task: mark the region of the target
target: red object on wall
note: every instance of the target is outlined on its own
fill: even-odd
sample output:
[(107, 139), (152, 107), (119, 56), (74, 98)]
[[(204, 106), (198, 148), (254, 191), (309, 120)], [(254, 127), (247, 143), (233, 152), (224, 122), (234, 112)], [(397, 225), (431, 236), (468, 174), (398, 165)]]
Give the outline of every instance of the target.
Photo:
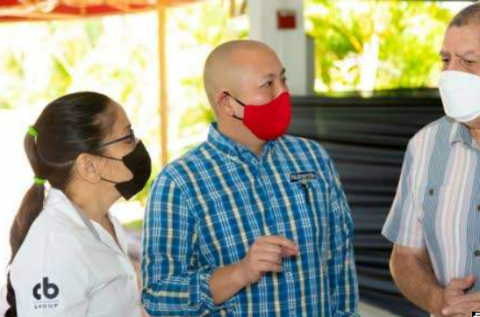
[(281, 30), (285, 30), (294, 29), (296, 28), (296, 11), (292, 10), (278, 10), (277, 13), (277, 28)]

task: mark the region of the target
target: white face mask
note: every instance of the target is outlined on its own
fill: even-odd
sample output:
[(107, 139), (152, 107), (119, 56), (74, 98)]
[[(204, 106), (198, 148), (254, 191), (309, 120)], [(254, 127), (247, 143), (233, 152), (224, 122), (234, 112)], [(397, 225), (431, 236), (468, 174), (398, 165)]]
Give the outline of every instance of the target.
[(480, 76), (475, 75), (468, 73), (456, 71), (444, 71), (440, 76), (438, 84), (445, 112), (448, 116), (462, 123), (470, 122), (480, 116)]

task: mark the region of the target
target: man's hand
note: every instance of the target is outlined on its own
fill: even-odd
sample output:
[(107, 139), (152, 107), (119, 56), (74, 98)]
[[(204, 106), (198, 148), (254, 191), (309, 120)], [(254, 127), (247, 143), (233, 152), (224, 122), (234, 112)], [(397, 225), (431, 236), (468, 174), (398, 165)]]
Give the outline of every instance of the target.
[(246, 256), (239, 264), (239, 268), (244, 281), (246, 285), (250, 285), (259, 281), (266, 272), (282, 272), (282, 258), (298, 255), (298, 246), (293, 242), (281, 236), (267, 236), (258, 238), (251, 247)]
[(473, 286), (475, 282), (475, 278), (472, 274), (467, 277), (462, 279), (452, 279), (448, 286), (445, 288), (444, 297), (446, 305), (442, 310), (442, 314), (446, 317), (459, 316), (466, 316), (470, 317), (473, 311), (480, 311), (480, 293), (478, 292), (466, 295), (465, 296), (465, 292)]
[(392, 254), (390, 265), (391, 271), (396, 284), (399, 288), (404, 296), (418, 306), (437, 317), (443, 317), (442, 310), (447, 305), (446, 300), (453, 298), (457, 295), (464, 295), (464, 289), (455, 283), (446, 290), (443, 286), (439, 284), (434, 273), (430, 257), (426, 248), (420, 248), (408, 247), (395, 244)]

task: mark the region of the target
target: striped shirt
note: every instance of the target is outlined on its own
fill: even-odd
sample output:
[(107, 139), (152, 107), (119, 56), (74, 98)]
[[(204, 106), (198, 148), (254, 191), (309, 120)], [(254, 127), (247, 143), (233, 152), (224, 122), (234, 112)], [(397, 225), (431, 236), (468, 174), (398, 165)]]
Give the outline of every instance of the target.
[[(212, 125), (207, 141), (183, 157), (166, 167), (154, 182), (147, 208), (144, 226), (143, 285), (143, 301), (148, 312), (153, 316), (337, 316), (357, 316), (358, 287), (353, 258), (352, 238), (353, 228), (349, 208), (337, 174), (331, 161), (323, 148), (313, 141), (287, 136), (266, 144), (260, 157), (224, 136)], [(213, 272), (219, 268), (236, 263), (243, 259), (256, 238), (269, 235), (281, 235), (296, 242), (300, 249), (298, 256), (283, 259), (283, 273), (268, 273), (257, 283), (245, 288), (222, 305), (214, 305), (208, 282)]]
[[(446, 287), (452, 278), (462, 278), (472, 273), (479, 280), (480, 274), (480, 149), (465, 125), (444, 117), (421, 130), (409, 143), (405, 158), (400, 182), (394, 203), (383, 229), (383, 235), (392, 242), (399, 245), (427, 249), (430, 256), (435, 274), (440, 284)], [(471, 291), (480, 291), (480, 283), (476, 283)]]

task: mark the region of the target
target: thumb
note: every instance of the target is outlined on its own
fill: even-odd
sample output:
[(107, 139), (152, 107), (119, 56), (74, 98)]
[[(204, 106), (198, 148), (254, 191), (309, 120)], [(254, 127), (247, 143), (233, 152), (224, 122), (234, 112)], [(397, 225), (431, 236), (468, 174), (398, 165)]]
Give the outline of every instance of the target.
[(468, 284), (473, 285), (475, 283), (476, 279), (476, 277), (472, 274), (471, 274), (467, 276), (466, 279), (467, 283), (470, 283)]

